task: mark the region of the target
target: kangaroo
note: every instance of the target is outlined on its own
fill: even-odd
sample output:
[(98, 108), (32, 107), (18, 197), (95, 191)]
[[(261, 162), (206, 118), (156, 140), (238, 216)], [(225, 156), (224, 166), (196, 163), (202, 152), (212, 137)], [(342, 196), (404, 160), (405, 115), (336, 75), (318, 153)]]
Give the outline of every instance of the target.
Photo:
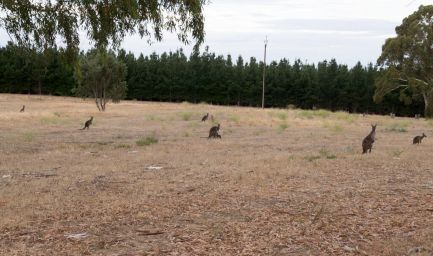
[(372, 129), (370, 133), (364, 138), (362, 142), (363, 154), (367, 153), (367, 150), (370, 154), (371, 153), (372, 147), (375, 140), (376, 130), (376, 128), (377, 124), (375, 125), (371, 125), (372, 127)]
[(84, 126), (81, 130), (89, 129), (90, 125), (91, 125), (93, 120), (93, 115), (90, 119), (85, 122)]
[(391, 112), (390, 115), (391, 118), (395, 118), (396, 114), (395, 116), (395, 113)]
[(420, 118), (420, 114), (415, 114), (415, 119), (419, 119)]
[(218, 132), (220, 128), (220, 124), (216, 125), (218, 126), (214, 126), (210, 129), (208, 139), (213, 138), (221, 138), (221, 137), (218, 133)]
[(25, 105), (23, 105), (20, 111), (20, 112), (24, 112), (25, 110)]
[(206, 113), (206, 115), (204, 115), (201, 121), (204, 122), (208, 119), (209, 115), (209, 113)]
[(420, 144), (422, 143), (422, 139), (426, 137), (427, 137), (423, 132), (422, 136), (417, 136), (413, 138), (413, 144)]

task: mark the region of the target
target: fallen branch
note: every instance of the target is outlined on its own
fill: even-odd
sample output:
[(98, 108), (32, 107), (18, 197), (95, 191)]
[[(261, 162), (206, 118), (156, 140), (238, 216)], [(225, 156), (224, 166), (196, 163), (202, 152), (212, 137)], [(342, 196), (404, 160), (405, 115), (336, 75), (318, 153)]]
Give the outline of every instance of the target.
[(148, 236), (157, 235), (163, 234), (165, 233), (161, 231), (157, 231), (141, 230), (135, 230), (137, 232), (141, 234), (138, 234), (144, 236)]

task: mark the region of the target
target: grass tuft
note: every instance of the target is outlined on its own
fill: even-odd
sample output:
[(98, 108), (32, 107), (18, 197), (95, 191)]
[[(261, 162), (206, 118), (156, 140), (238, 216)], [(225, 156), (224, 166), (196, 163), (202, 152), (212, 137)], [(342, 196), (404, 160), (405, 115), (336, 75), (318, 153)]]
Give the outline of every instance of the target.
[(341, 132), (343, 131), (343, 127), (339, 124), (334, 123), (326, 121), (325, 121), (323, 125), (323, 127), (327, 128), (328, 129), (333, 132)]
[(190, 112), (183, 112), (181, 113), (180, 114), (180, 115), (182, 119), (182, 120), (187, 121), (189, 121), (191, 119), (192, 115), (192, 113)]
[(239, 123), (240, 119), (240, 117), (236, 115), (231, 115), (229, 118), (230, 120), (236, 123)]
[(27, 132), (23, 134), (23, 136), (24, 140), (29, 142), (30, 141), (31, 141), (35, 139), (35, 134), (30, 132)]
[(330, 116), (332, 112), (327, 110), (319, 109), (321, 110), (301, 110), (297, 112), (297, 116), (301, 118), (308, 119), (313, 119), (314, 117), (325, 118), (329, 117)]
[(142, 138), (136, 141), (136, 145), (139, 146), (147, 146), (149, 145), (158, 143), (158, 139), (153, 136), (148, 136), (144, 138)]
[(385, 128), (385, 131), (390, 132), (407, 132), (407, 128), (410, 124), (410, 122), (406, 121), (403, 121), (399, 122), (395, 122)]
[(115, 145), (116, 150), (117, 149), (121, 149), (122, 148), (127, 149), (131, 148), (131, 145), (127, 144), (119, 144)]
[(282, 131), (286, 130), (289, 126), (288, 125), (287, 123), (281, 123), (279, 126), (279, 130)]

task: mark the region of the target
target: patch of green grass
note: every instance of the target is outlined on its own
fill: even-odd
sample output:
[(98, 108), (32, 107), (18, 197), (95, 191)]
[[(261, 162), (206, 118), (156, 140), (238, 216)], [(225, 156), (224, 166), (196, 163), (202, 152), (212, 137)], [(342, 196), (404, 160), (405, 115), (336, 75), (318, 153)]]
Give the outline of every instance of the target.
[(396, 157), (400, 157), (401, 155), (404, 151), (405, 150), (394, 150), (391, 152), (391, 156)]
[(180, 114), (180, 115), (182, 119), (182, 120), (187, 121), (189, 121), (191, 119), (192, 115), (192, 113), (190, 112), (183, 112), (181, 113)]
[(101, 141), (96, 143), (101, 146), (105, 146), (113, 143), (111, 142), (107, 142)]
[(353, 147), (349, 146), (348, 146), (344, 148), (343, 147), (343, 151), (350, 154), (354, 154), (356, 152)]
[(325, 159), (336, 159), (337, 157), (336, 155), (332, 154), (326, 149), (321, 149), (318, 155), (309, 155), (304, 157), (304, 159), (310, 162), (324, 158)]
[(321, 158), (321, 156), (319, 155), (307, 155), (309, 156), (305, 156), (304, 159), (310, 162), (312, 162)]
[(54, 114), (56, 117), (60, 117), (62, 115), (58, 112), (54, 112)]
[(340, 120), (343, 120), (349, 123), (353, 123), (357, 120), (357, 116), (344, 111), (339, 111), (335, 113), (336, 118)]
[(40, 120), (41, 124), (46, 125), (57, 125), (63, 123), (61, 119), (59, 117), (55, 116), (56, 117), (42, 117)]
[(239, 123), (240, 119), (240, 117), (236, 115), (232, 115), (229, 117), (229, 121), (230, 120), (236, 123)]
[(284, 131), (285, 130), (289, 127), (287, 123), (281, 123), (278, 128), (279, 128), (280, 131)]
[(284, 121), (287, 120), (288, 115), (287, 114), (286, 112), (282, 111), (271, 111), (273, 112), (268, 112), (269, 116), (278, 118), (279, 119)]
[(407, 128), (411, 123), (407, 121), (402, 121), (400, 122), (395, 122), (385, 128), (385, 131), (390, 132), (407, 132)]
[(147, 115), (146, 118), (146, 120), (151, 121), (164, 121), (164, 119), (160, 117), (153, 115)]
[(318, 110), (301, 110), (297, 112), (297, 116), (301, 118), (308, 119), (312, 119), (315, 117), (326, 118), (330, 116), (332, 112), (331, 112), (327, 110), (320, 109)]
[(149, 145), (158, 143), (158, 139), (153, 136), (148, 136), (144, 138), (142, 138), (136, 141), (136, 145), (139, 146), (147, 146)]
[(289, 157), (288, 155), (288, 161), (291, 161), (295, 159), (295, 156), (294, 155), (290, 155)]
[(153, 115), (147, 115), (146, 118), (146, 120), (151, 121), (157, 120), (155, 119), (157, 118)]
[(184, 135), (184, 137), (190, 137), (190, 134), (187, 132), (185, 132)]
[(326, 121), (325, 121), (323, 125), (323, 127), (327, 128), (328, 129), (333, 132), (341, 132), (343, 131), (343, 127), (339, 124)]
[(30, 132), (25, 132), (24, 134), (23, 132), (23, 137), (25, 141), (31, 141), (35, 139), (35, 134)]
[(332, 154), (327, 150), (325, 149), (321, 149), (319, 152), (320, 156), (325, 158), (328, 159), (336, 159), (337, 157), (336, 155)]
[(127, 144), (118, 144), (114, 146), (116, 147), (114, 148), (119, 149), (123, 149), (121, 148), (126, 149), (132, 148), (131, 147), (131, 145)]
[(263, 129), (259, 129), (261, 130), (254, 131), (253, 135), (258, 136), (264, 133), (266, 131)]

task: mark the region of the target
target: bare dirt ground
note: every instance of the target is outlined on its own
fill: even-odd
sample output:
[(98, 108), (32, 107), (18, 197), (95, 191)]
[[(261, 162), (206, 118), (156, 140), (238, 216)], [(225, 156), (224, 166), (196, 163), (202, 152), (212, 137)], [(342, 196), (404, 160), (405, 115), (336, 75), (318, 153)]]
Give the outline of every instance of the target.
[[(92, 101), (73, 98), (2, 95), (0, 100), (0, 255), (433, 255), (433, 123), (419, 119), (351, 115), (341, 112), (241, 108), (186, 104), (125, 102), (108, 106), (107, 113), (99, 113)], [(361, 155), (361, 141), (370, 131), (370, 123), (378, 123), (377, 138), (372, 154)], [(212, 124), (200, 122), (201, 116), (209, 111), (221, 125), (222, 140), (205, 139)], [(87, 131), (78, 130), (90, 116), (95, 116), (94, 125)], [(421, 145), (412, 146), (412, 138), (423, 133), (428, 136)], [(26, 113), (17, 113), (24, 103), (26, 107)]]

